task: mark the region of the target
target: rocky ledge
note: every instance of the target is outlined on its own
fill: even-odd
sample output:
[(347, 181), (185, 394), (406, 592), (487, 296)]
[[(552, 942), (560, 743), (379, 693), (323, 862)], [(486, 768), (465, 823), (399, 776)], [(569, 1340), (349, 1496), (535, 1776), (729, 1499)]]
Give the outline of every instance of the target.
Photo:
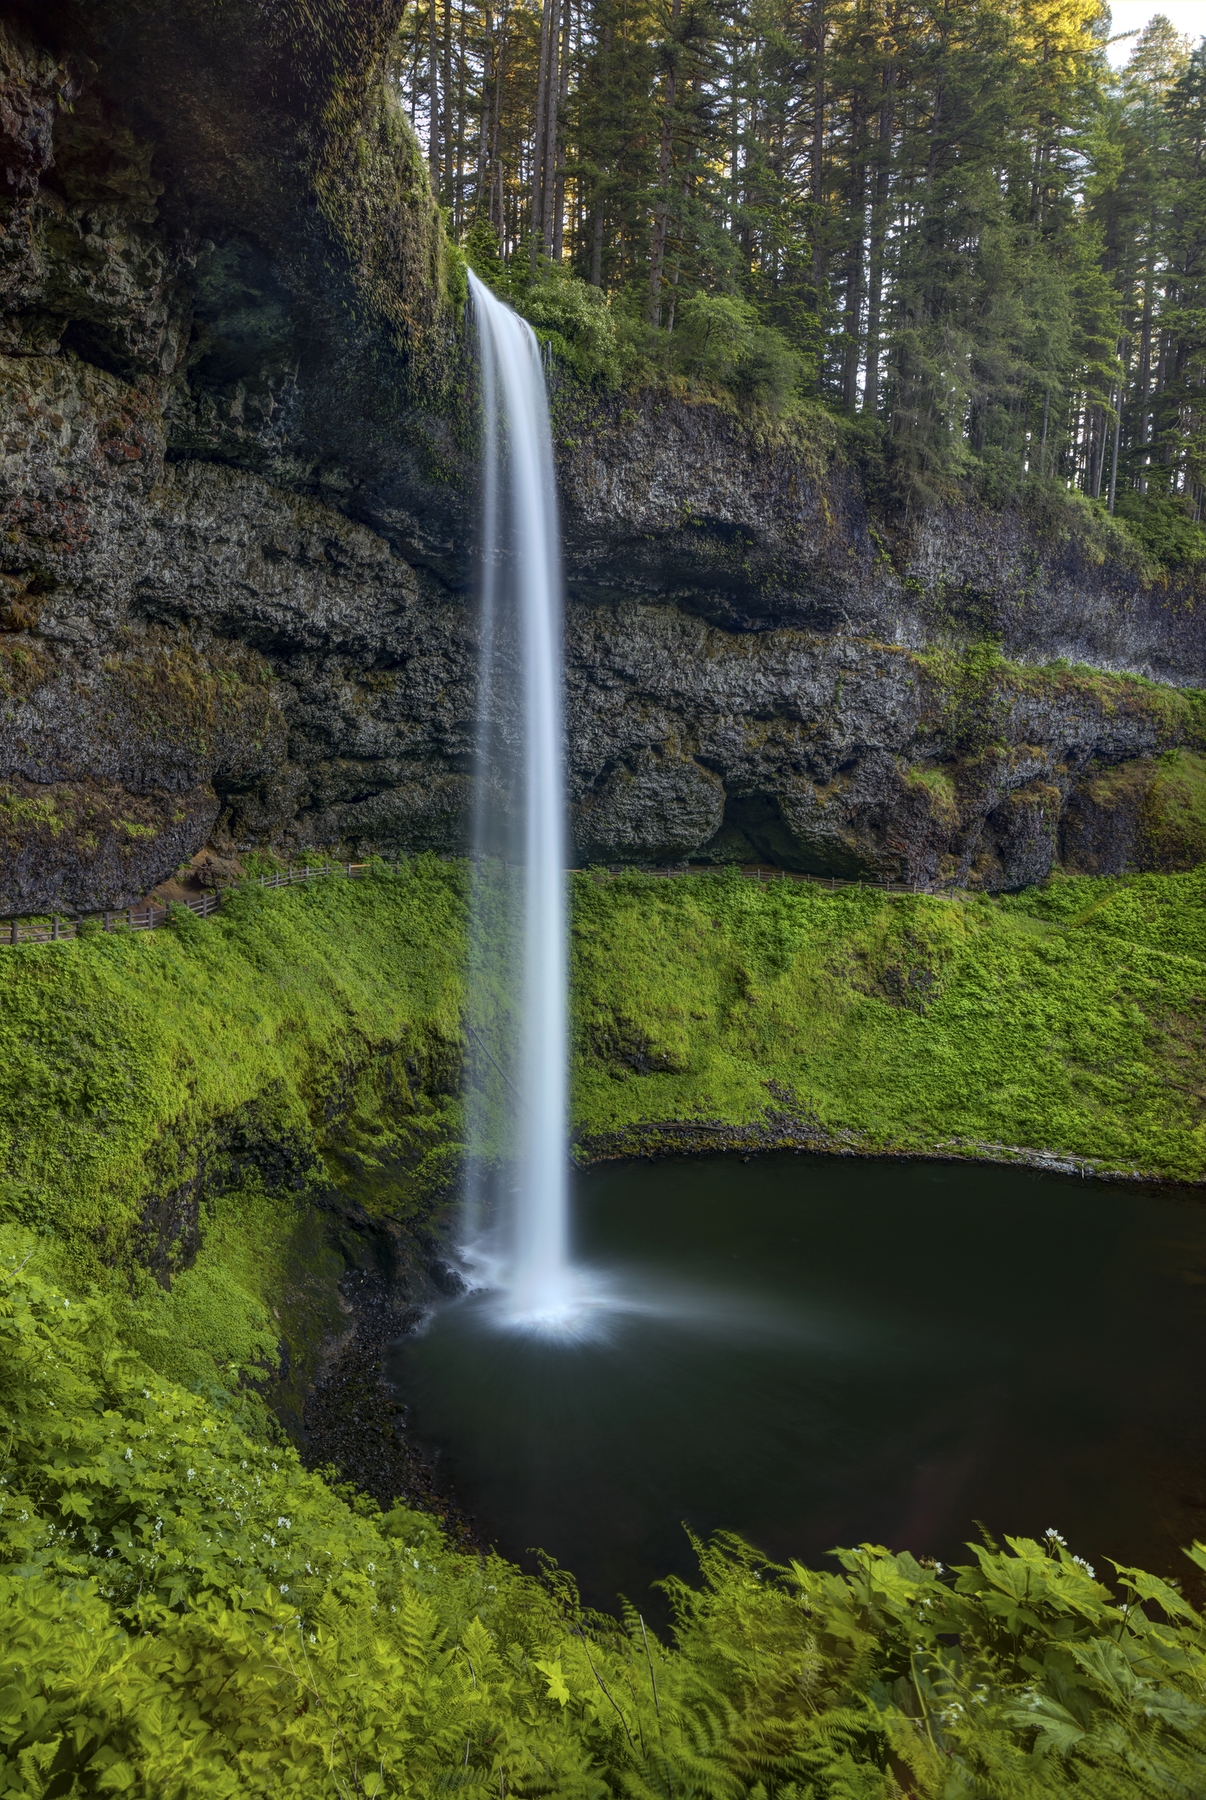
[[(54, 0), (8, 8), (0, 46), (0, 913), (128, 904), (211, 841), (220, 848), (269, 842), (288, 850), (458, 849), (465, 842), (475, 689), (471, 569), (473, 438), (461, 279), (389, 78), (401, 0), (317, 0), (305, 8)], [(840, 427), (821, 413), (776, 424), (687, 397), (586, 395), (560, 380), (554, 395), (569, 582), (569, 724), (575, 840), (581, 861), (764, 860), (808, 871), (1015, 886), (1042, 877), (1058, 858), (1075, 868), (1171, 867), (1206, 856), (1202, 710), (1192, 689), (1206, 681), (1206, 600), (1151, 576), (1092, 515), (952, 510), (909, 522), (876, 516)]]

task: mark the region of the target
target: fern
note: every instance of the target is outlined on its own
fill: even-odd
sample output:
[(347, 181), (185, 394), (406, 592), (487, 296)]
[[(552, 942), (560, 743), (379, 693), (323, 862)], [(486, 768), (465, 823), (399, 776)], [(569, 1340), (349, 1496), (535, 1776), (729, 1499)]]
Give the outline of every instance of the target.
[(839, 1552), (835, 1573), (772, 1565), (731, 1535), (697, 1543), (700, 1583), (666, 1582), (674, 1624), (665, 1642), (629, 1607), (618, 1620), (584, 1610), (572, 1578), (549, 1563), (536, 1580), (494, 1557), (469, 1556), (446, 1544), (434, 1522), (400, 1506), (385, 1516), (337, 1495), (286, 1451), (266, 1447), (128, 1354), (102, 1301), (76, 1302), (40, 1281), (12, 1233), (0, 1260), (0, 1800), (123, 1793), (154, 1800), (356, 1800), (457, 1795), (462, 1800), (1148, 1800), (1198, 1800), (1206, 1791), (1206, 1623), (1175, 1585), (1126, 1566), (1107, 1587), (1054, 1538), (975, 1546), (970, 1562), (947, 1576), (873, 1544)]

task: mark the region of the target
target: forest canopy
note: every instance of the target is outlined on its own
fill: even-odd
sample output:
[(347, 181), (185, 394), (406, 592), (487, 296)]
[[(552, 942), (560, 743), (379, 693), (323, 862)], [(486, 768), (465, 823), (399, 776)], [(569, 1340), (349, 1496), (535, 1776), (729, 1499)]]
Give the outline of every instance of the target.
[(1206, 557), (1206, 50), (1155, 16), (1118, 72), (1109, 68), (1110, 14), (1094, 0), (494, 0), (414, 0), (403, 27), (397, 76), (449, 224), (477, 268), (555, 340), (581, 373), (609, 383), (643, 373), (719, 386), (776, 411), (796, 398), (819, 400), (855, 423), (866, 469), (906, 503), (936, 499), (968, 481), (1001, 498), (1034, 481), (1073, 490), (1126, 521), (1149, 552), (1173, 564)]

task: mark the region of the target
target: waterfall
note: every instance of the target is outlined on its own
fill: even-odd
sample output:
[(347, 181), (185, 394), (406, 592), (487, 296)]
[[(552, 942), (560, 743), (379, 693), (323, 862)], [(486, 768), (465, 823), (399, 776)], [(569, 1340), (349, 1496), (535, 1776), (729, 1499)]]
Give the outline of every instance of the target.
[[(484, 436), (481, 561), (481, 639), (471, 904), (470, 1029), (474, 1084), (481, 1094), (492, 1088), (506, 1173), (497, 1196), (507, 1311), (516, 1322), (555, 1323), (571, 1306), (573, 1282), (568, 1260), (567, 1075), (567, 947), (562, 692), (562, 578), (550, 425), (540, 352), (532, 329), (470, 273), (469, 282), (479, 345)], [(479, 1098), (470, 1126), (472, 1167), (485, 1132), (486, 1103)]]

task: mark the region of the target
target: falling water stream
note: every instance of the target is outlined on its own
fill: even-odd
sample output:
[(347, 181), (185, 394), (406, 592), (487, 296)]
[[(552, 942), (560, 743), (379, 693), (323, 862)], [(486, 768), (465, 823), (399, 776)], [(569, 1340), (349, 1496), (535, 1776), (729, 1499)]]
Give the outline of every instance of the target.
[(576, 1569), (595, 1605), (638, 1592), (669, 1567), (691, 1572), (682, 1529), (737, 1528), (772, 1554), (820, 1555), (834, 1542), (869, 1538), (956, 1558), (975, 1520), (1039, 1536), (1052, 1515), (1085, 1550), (1114, 1549), (1172, 1573), (1178, 1544), (1197, 1534), (1203, 1435), (1198, 1423), (1206, 1233), (1198, 1208), (1020, 1170), (785, 1157), (613, 1168), (577, 1177), (572, 1261), (567, 1133), (567, 947), (562, 696), (562, 583), (548, 409), (539, 351), (531, 329), (470, 275), (479, 344), (484, 431), (481, 640), (468, 995), (466, 1263), (482, 1277), (396, 1346), (394, 1381), (486, 1532), (514, 1556), (537, 1541)]
[(495, 1108), (509, 1128), (495, 1134), (496, 1192), (492, 1209), (483, 1199), (480, 1170), (491, 1125), (484, 1105), (477, 1109), (478, 1178), (469, 1195), (469, 1231), (476, 1238), (493, 1214), (507, 1313), (514, 1322), (555, 1325), (573, 1306), (574, 1282), (567, 1249), (567, 981), (562, 683), (562, 583), (557, 502), (547, 401), (539, 349), (532, 329), (470, 273), (471, 296), (479, 343), (484, 436), (480, 700), (475, 787), (470, 1019), (478, 1087), (495, 1089)]

